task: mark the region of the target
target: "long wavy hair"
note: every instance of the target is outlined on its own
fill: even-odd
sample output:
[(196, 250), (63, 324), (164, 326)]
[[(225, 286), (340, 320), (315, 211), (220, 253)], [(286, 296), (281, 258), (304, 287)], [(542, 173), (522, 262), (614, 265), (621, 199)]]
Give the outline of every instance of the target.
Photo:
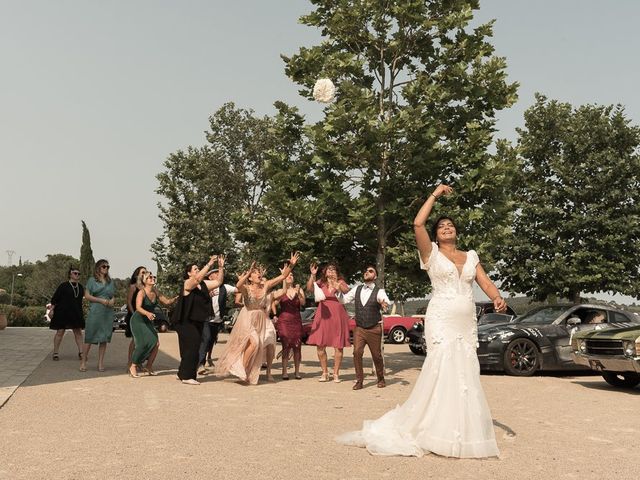
[(133, 272), (130, 279), (130, 285), (137, 285), (138, 279), (141, 270), (148, 270), (143, 266), (138, 266)]
[[(108, 260), (104, 259), (100, 259), (95, 263), (94, 270), (94, 277), (96, 281), (100, 281), (99, 275), (102, 265), (109, 265), (109, 264)], [(111, 281), (108, 270), (107, 271), (104, 275), (105, 284), (106, 283), (110, 283)]]
[(321, 270), (320, 281), (321, 284), (327, 285), (328, 283), (326, 274), (328, 269), (332, 267), (335, 268), (336, 272), (337, 280), (340, 281), (344, 281), (344, 278), (341, 273), (338, 265), (335, 261), (331, 261), (324, 265)]

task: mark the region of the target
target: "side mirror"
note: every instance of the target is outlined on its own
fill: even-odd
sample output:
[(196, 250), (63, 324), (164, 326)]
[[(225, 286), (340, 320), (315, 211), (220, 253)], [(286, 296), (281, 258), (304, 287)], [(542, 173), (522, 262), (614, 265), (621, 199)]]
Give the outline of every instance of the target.
[(570, 317), (567, 321), (567, 325), (570, 326), (574, 326), (582, 323), (581, 319), (578, 317)]

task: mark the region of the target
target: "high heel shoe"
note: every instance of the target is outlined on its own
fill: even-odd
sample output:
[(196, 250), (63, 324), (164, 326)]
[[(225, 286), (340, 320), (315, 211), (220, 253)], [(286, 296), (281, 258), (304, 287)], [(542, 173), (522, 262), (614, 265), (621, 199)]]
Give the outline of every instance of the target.
[(136, 370), (135, 368), (133, 373), (131, 368), (130, 370), (129, 368), (129, 376), (132, 378), (140, 378), (140, 376), (137, 372), (137, 368)]

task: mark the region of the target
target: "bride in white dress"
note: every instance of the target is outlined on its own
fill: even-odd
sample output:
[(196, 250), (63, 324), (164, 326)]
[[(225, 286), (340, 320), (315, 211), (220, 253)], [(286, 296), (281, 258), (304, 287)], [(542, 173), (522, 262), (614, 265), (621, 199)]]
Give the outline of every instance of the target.
[(364, 447), (373, 455), (421, 456), (430, 452), (447, 457), (478, 458), (497, 456), (499, 452), (495, 439), (492, 418), (480, 381), (480, 371), (476, 353), (477, 341), (477, 327), (472, 287), (474, 279), (492, 301), (496, 311), (506, 311), (506, 304), (482, 267), (475, 251), (462, 252), (456, 248), (456, 227), (449, 217), (440, 217), (432, 229), (433, 244), (426, 229), (425, 224), (438, 197), (452, 193), (452, 188), (446, 185), (439, 185), (426, 201), (416, 216), (414, 226), (421, 268), (426, 270), (431, 280), (433, 291), (425, 316), (425, 337), (428, 354), (414, 388), (406, 401), (376, 420), (364, 422), (362, 430), (345, 434), (337, 438), (339, 443)]

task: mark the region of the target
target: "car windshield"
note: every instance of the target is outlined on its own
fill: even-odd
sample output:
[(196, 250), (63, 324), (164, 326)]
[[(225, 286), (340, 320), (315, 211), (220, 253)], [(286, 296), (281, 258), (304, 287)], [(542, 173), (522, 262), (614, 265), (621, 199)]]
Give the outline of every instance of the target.
[(567, 310), (567, 306), (549, 306), (547, 307), (542, 307), (528, 312), (514, 321), (518, 323), (547, 324), (549, 324), (556, 320), (563, 312)]
[(498, 313), (489, 313), (481, 316), (478, 320), (478, 324), (491, 324), (504, 323), (508, 323), (515, 317), (512, 315), (502, 314)]

